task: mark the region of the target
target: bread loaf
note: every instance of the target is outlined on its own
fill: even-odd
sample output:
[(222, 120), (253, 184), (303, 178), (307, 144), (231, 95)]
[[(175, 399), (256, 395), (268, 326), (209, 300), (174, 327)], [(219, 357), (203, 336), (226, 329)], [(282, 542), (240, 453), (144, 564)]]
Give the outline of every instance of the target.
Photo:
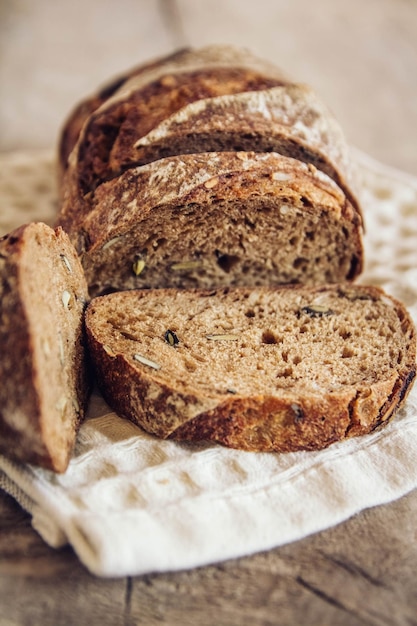
[(35, 223), (21, 227), (0, 239), (0, 278), (0, 452), (16, 460), (35, 464), (62, 473), (67, 467), (79, 425), (84, 417), (89, 388), (89, 377), (86, 364), (83, 323), (84, 310), (87, 303), (87, 287), (79, 259), (66, 234), (60, 229), (54, 230), (42, 223)]
[(362, 269), (361, 218), (340, 189), (329, 177), (313, 167), (299, 161), (273, 153), (266, 154), (221, 152), (185, 155), (161, 159), (148, 165), (132, 169), (97, 188), (91, 211), (76, 231), (71, 231), (83, 264), (92, 296), (112, 291), (136, 288), (176, 287), (181, 288), (238, 285), (254, 286), (287, 283), (315, 283), (353, 280)]
[(190, 441), (212, 440), (228, 446), (255, 451), (273, 451), (316, 450), (346, 438), (368, 433), (390, 419), (404, 401), (416, 374), (416, 334), (411, 320), (403, 306), (377, 288), (344, 284), (311, 288), (303, 287), (207, 290), (143, 290), (110, 294), (93, 300), (86, 312), (87, 336), (100, 387), (112, 409), (159, 437)]
[[(129, 80), (121, 79), (104, 93), (112, 94), (86, 116), (85, 124), (71, 160), (69, 171), (63, 185), (63, 203), (60, 220), (64, 227), (89, 210), (91, 195), (102, 182), (115, 177), (128, 168), (165, 156), (196, 152), (243, 150), (263, 152), (275, 151), (313, 164), (334, 179), (358, 208), (354, 179), (344, 135), (337, 121), (310, 87), (291, 83), (282, 71), (238, 48), (213, 46), (199, 50), (186, 50), (135, 71)], [(82, 105), (86, 109), (97, 105), (97, 98)], [(75, 135), (73, 120), (64, 133)]]
[(121, 82), (86, 119), (70, 157), (62, 188), (62, 206), (56, 223), (66, 230), (82, 259), (91, 295), (133, 288), (251, 286), (284, 283), (312, 283), (352, 280), (363, 270), (362, 219), (345, 139), (338, 123), (309, 87), (292, 83), (279, 69), (238, 48), (214, 46), (197, 50), (185, 50), (139, 70)]

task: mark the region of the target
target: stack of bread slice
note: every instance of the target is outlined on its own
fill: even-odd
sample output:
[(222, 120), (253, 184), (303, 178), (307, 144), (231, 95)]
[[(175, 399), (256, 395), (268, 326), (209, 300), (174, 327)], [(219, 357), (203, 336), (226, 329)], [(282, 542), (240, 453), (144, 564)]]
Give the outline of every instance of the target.
[[(376, 288), (354, 285), (363, 268), (363, 219), (347, 144), (339, 124), (310, 87), (291, 81), (282, 71), (239, 48), (213, 46), (198, 50), (187, 49), (136, 68), (113, 81), (78, 105), (65, 124), (59, 144), (60, 208), (56, 225), (66, 231), (79, 259), (79, 270), (92, 298), (85, 315), (86, 343), (99, 387), (110, 406), (156, 436), (181, 440), (213, 440), (225, 445), (256, 451), (286, 451), (323, 448), (346, 437), (365, 434), (389, 419), (403, 402), (415, 377), (416, 338), (412, 321), (403, 305)], [(52, 289), (47, 273), (39, 273), (46, 290)], [(16, 436), (24, 437), (24, 430), (15, 428)], [(12, 375), (6, 382), (13, 389)]]

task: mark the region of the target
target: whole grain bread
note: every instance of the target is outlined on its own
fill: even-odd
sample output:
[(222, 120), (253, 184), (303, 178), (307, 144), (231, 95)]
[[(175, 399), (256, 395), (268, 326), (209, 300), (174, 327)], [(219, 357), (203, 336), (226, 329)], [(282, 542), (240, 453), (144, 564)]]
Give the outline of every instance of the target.
[[(325, 173), (340, 186), (351, 204), (361, 213), (347, 146), (342, 130), (328, 109), (309, 87), (291, 83), (279, 68), (255, 57), (242, 48), (212, 46), (196, 50), (185, 50), (151, 65), (120, 83), (107, 99), (88, 116), (69, 159), (69, 165), (62, 184), (62, 203), (57, 223), (69, 232), (73, 241), (91, 212), (95, 211), (103, 194), (98, 192), (103, 183), (106, 191), (112, 181), (120, 179), (127, 170), (169, 156), (188, 154), (237, 151), (275, 152), (313, 165)], [(129, 210), (120, 196), (120, 211)]]
[(87, 336), (100, 387), (112, 409), (158, 437), (189, 441), (212, 440), (228, 446), (255, 451), (273, 451), (316, 450), (346, 438), (368, 433), (389, 420), (402, 404), (414, 380), (416, 372), (416, 336), (413, 324), (403, 305), (374, 287), (341, 284), (313, 288), (303, 287), (207, 290), (142, 290), (110, 294), (93, 300), (86, 312)]
[(363, 254), (361, 218), (340, 189), (329, 177), (311, 165), (274, 153), (221, 152), (185, 155), (162, 159), (128, 171), (98, 188), (94, 196), (93, 208), (83, 221), (71, 225), (70, 234), (79, 252), (92, 296), (112, 291), (139, 288), (171, 287), (184, 288), (242, 285), (251, 286), (288, 283), (316, 283), (352, 280), (361, 272)]
[(84, 417), (89, 389), (89, 376), (86, 363), (83, 318), (88, 296), (86, 283), (79, 259), (66, 234), (60, 229), (54, 230), (42, 223), (33, 223), (21, 227), (0, 239), (0, 452), (6, 456), (62, 473), (67, 467), (79, 425)]

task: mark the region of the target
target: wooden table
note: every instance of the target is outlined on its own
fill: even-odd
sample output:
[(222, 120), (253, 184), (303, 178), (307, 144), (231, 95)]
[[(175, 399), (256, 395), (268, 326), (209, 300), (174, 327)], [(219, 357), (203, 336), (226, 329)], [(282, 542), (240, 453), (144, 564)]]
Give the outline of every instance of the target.
[[(0, 151), (53, 145), (62, 119), (78, 98), (119, 70), (182, 45), (201, 45), (220, 42), (244, 45), (281, 65), (287, 72), (315, 86), (343, 124), (350, 142), (382, 161), (417, 175), (417, 3), (411, 0), (317, 0), (313, 3), (306, 0), (201, 0), (121, 0), (117, 3), (75, 0), (70, 3), (24, 0), (0, 4), (0, 29), (2, 98), (0, 105)], [(267, 553), (186, 572), (110, 580), (97, 579), (87, 572), (70, 549), (50, 550), (31, 527), (29, 516), (8, 496), (0, 491), (0, 626), (55, 626), (86, 624), (119, 626), (164, 624), (175, 625), (315, 625), (320, 626), (417, 625), (417, 490), (394, 503), (364, 511), (337, 527)]]

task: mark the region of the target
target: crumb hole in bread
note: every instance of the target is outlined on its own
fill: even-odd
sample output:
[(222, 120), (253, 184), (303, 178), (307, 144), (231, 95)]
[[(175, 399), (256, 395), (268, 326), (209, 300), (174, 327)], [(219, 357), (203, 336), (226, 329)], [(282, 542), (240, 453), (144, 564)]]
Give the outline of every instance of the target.
[(293, 267), (296, 269), (300, 269), (307, 266), (308, 262), (308, 260), (304, 258), (300, 257), (297, 257), (293, 262)]
[(293, 361), (294, 365), (299, 365), (297, 364), (301, 363), (302, 359), (299, 355), (295, 355), (293, 358)]
[(350, 267), (349, 271), (347, 275), (347, 280), (351, 280), (356, 276), (357, 270), (358, 265), (359, 267), (360, 262), (357, 256), (353, 255), (351, 260)]
[(342, 358), (350, 358), (354, 356), (355, 354), (353, 350), (347, 346), (346, 345), (343, 349), (342, 354), (341, 353)]
[(262, 340), (261, 338), (262, 343), (269, 344), (275, 344), (279, 343), (279, 340), (273, 331), (269, 330), (264, 330), (262, 334)]
[(163, 246), (168, 242), (167, 238), (163, 237), (160, 237), (154, 241), (152, 245), (155, 248), (159, 248)]
[(222, 254), (216, 250), (217, 263), (222, 270), (227, 273), (231, 273), (230, 272), (240, 260), (237, 255)]
[(278, 372), (276, 376), (276, 378), (289, 378), (293, 376), (293, 368), (291, 367), (287, 367), (283, 370)]
[(249, 309), (245, 312), (245, 316), (249, 318), (254, 318), (256, 314), (255, 315), (255, 311), (253, 309)]
[(312, 203), (307, 197), (303, 196), (300, 199), (304, 207), (311, 207), (313, 206)]
[(244, 218), (244, 223), (249, 229), (254, 230), (255, 230), (256, 226), (255, 222), (254, 222), (247, 217)]
[(338, 331), (340, 337), (346, 340), (346, 339), (350, 338), (352, 333), (345, 328), (340, 328)]

